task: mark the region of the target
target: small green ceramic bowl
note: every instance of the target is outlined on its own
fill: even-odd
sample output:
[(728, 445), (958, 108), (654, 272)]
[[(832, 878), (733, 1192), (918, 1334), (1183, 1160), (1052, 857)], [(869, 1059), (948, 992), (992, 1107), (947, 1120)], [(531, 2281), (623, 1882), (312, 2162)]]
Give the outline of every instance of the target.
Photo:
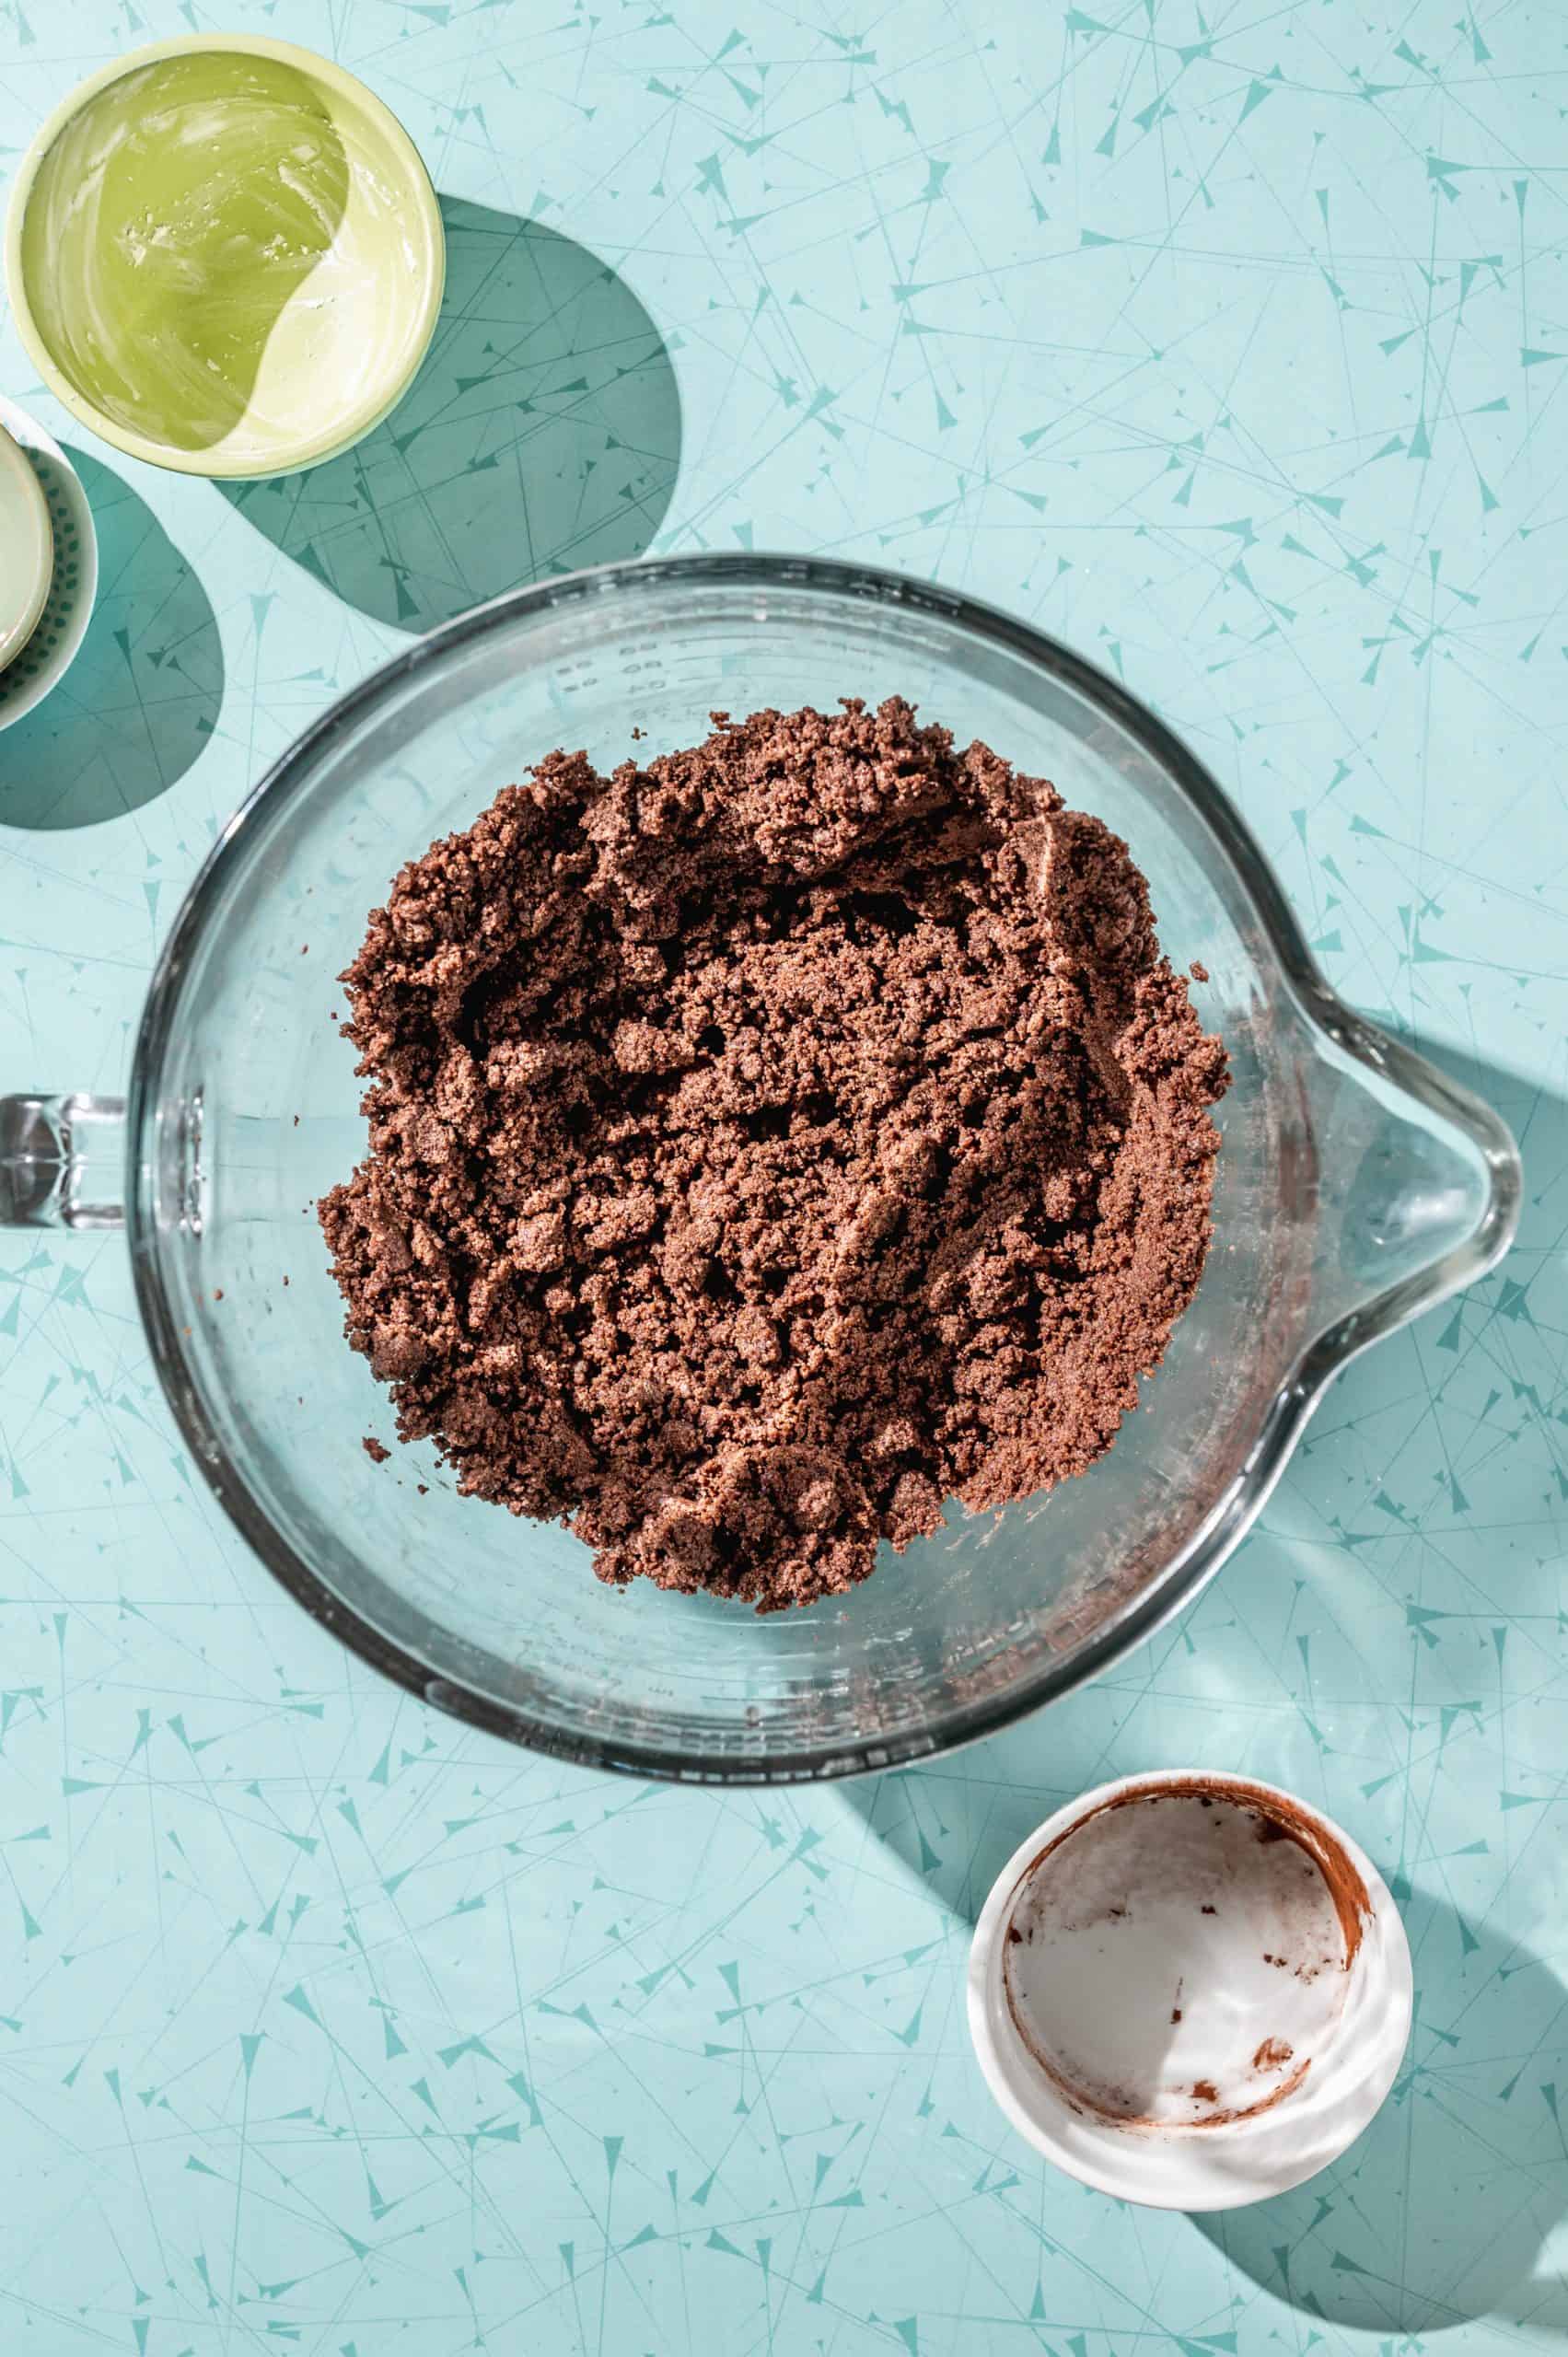
[(5, 272), (17, 330), (46, 385), (91, 431), (127, 454), (180, 472), (238, 479), (294, 472), (341, 453), (383, 420), (412, 382), (436, 327), (444, 285), (445, 243), (436, 196), (412, 142), (381, 101), (335, 64), (285, 42), (236, 34), (170, 39), (133, 52), (81, 85), (43, 124), (17, 170), (6, 223)]

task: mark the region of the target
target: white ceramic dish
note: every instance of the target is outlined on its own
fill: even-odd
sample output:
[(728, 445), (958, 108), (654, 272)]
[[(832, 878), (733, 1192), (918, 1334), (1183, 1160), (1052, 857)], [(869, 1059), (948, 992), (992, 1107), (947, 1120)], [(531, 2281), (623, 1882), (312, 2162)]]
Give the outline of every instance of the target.
[(76, 655), (92, 612), (98, 576), (97, 542), (90, 508), (81, 482), (53, 437), (17, 405), (0, 396), (0, 429), (17, 447), (41, 491), (51, 531), (52, 563), (44, 598), (35, 623), (16, 655), (0, 668), (0, 732), (35, 707), (59, 681)]
[(1410, 2033), (1411, 1968), (1404, 1929), (1383, 1880), (1349, 1835), (1292, 1795), (1254, 1781), (1195, 1771), (1162, 1771), (1109, 1783), (1068, 1805), (1020, 1846), (995, 1883), (977, 1924), (969, 1973), (969, 2021), (981, 2067), (1004, 2113), (1033, 2146), (1082, 2183), (1138, 2204), (1207, 2212), (1264, 2200), (1303, 2182), (1336, 2158), (1370, 2122), (1391, 2086)]
[(33, 633), (48, 599), (53, 567), (52, 530), (47, 499), (28, 456), (15, 439), (0, 426), (0, 546), (5, 561), (0, 566), (0, 672), (20, 655)]

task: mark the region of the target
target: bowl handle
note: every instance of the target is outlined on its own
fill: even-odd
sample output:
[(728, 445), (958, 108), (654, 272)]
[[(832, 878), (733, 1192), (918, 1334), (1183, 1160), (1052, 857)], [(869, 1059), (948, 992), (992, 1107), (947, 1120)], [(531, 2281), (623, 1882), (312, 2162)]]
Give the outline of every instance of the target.
[(1407, 1047), (1335, 1004), (1330, 1020), (1319, 1016), (1306, 1083), (1317, 1208), (1317, 1240), (1310, 1282), (1311, 1320), (1319, 1336), (1310, 1353), (1319, 1379), (1351, 1354), (1488, 1272), (1506, 1252), (1517, 1227), (1523, 1177), (1518, 1149), (1508, 1129), (1493, 1109)]
[(54, 1096), (24, 1094), (0, 1097), (0, 1226), (104, 1230), (122, 1228), (124, 1222), (124, 1102), (119, 1098), (79, 1094)]

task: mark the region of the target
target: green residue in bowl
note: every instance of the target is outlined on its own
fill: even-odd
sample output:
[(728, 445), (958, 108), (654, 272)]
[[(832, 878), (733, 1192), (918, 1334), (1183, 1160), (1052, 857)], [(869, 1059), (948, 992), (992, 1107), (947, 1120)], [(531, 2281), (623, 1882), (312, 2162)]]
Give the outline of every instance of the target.
[(22, 240), (23, 269), (38, 325), (57, 365), (85, 397), (127, 430), (184, 450), (286, 441), (354, 397), (386, 337), (387, 304), (375, 319), (376, 265), (397, 247), (396, 194), (356, 114), (290, 64), (262, 56), (215, 52), (162, 59), (106, 86), (63, 132), (45, 157), (28, 203)]

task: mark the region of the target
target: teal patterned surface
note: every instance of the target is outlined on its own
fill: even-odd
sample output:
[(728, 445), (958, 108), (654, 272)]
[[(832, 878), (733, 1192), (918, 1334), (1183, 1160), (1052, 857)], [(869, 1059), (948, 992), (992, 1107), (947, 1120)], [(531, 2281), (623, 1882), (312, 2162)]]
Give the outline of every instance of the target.
[[(1568, 762), (1568, 17), (1550, 0), (1515, 5), (923, 0), (846, 15), (828, 0), (275, 2), (229, 17), (334, 53), (409, 123), (447, 203), (458, 265), (430, 375), (364, 452), (298, 482), (235, 494), (87, 453), (105, 556), (102, 609), (68, 685), (0, 742), (0, 1072), (6, 1085), (115, 1088), (153, 952), (190, 874), (247, 785), (324, 703), (428, 621), (516, 578), (650, 545), (817, 549), (938, 575), (1036, 619), (1125, 678), (1200, 749), (1253, 819), (1338, 989), (1494, 1097), (1525, 1144), (1527, 1204), (1521, 1245), (1493, 1280), (1352, 1367), (1254, 1535), (1203, 1599), (1112, 1676), (1014, 1735), (936, 1765), (835, 1792), (712, 1794), (633, 1786), (509, 1753), (379, 1686), (273, 1590), (208, 1501), (160, 1404), (117, 1237), (0, 1241), (0, 2333), (6, 2350), (178, 2357), (284, 2346), (333, 2357), (745, 2351), (807, 2357), (1546, 2351), (1568, 2330), (1568, 2013), (1563, 1895), (1565, 1663)], [(1367, 2138), (1300, 2194), (1219, 2221), (1126, 2211), (1039, 2164), (991, 2108), (966, 2044), (960, 1990), (970, 1921), (998, 1864), (1062, 1797), (1115, 1771), (1191, 1761), (1248, 1770), (1298, 1789), (1355, 1831), (1405, 1905), (1417, 1966), (1417, 2025), (1396, 2092)], [(205, 22), (193, 3), (8, 0), (0, 9), (0, 171), (69, 85), (123, 46)], [(0, 383), (81, 451), (5, 329)]]

